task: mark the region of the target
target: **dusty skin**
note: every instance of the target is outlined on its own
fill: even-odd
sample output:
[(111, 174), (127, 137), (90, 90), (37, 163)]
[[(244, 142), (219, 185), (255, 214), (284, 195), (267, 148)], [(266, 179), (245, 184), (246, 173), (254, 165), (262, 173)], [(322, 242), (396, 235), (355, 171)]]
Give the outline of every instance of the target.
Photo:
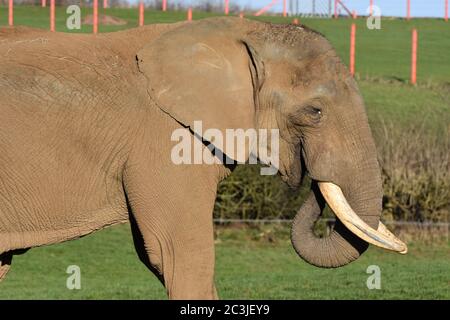
[[(170, 158), (172, 146), (171, 134), (175, 129), (190, 126), (197, 120), (202, 121), (205, 128), (229, 129), (248, 128), (280, 129), (280, 175), (291, 187), (298, 187), (305, 172), (313, 178), (310, 196), (297, 214), (292, 231), (292, 242), (299, 255), (309, 263), (322, 267), (338, 267), (357, 259), (368, 245), (364, 239), (376, 244), (381, 232), (391, 242), (395, 237), (382, 228), (378, 228), (382, 195), (380, 173), (375, 149), (362, 100), (355, 82), (326, 39), (302, 26), (268, 24), (232, 18), (214, 18), (196, 22), (149, 26), (110, 34), (82, 35), (55, 33), (26, 28), (0, 28), (0, 278), (4, 277), (15, 254), (23, 253), (26, 249), (74, 239), (114, 224), (130, 221), (138, 257), (164, 282), (169, 298), (217, 299), (214, 283), (214, 250), (212, 213), (218, 182), (229, 174), (232, 168), (221, 165), (174, 165)], [(358, 225), (361, 235), (356, 236), (340, 222), (328, 238), (317, 239), (310, 229), (326, 204), (319, 188), (323, 181), (342, 191), (344, 199), (359, 217)], [(354, 222), (346, 212), (338, 214), (349, 227)]]

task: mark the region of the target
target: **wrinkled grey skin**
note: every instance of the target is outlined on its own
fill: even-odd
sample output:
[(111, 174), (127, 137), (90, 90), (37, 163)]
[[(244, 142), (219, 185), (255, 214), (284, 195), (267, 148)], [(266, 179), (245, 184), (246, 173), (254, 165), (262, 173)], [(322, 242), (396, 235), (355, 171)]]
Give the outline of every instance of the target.
[(375, 148), (361, 97), (355, 82), (330, 45), (322, 36), (301, 26), (275, 25), (230, 18), (215, 18), (192, 23), (157, 25), (105, 35), (70, 35), (19, 28), (0, 30), (0, 179), (0, 278), (5, 275), (11, 263), (11, 257), (23, 249), (74, 239), (113, 224), (130, 221), (139, 258), (162, 280), (170, 298), (217, 298), (214, 282), (214, 247), (212, 213), (218, 183), (231, 172), (225, 165), (175, 165), (169, 158), (175, 142), (170, 140), (173, 130), (192, 126), (193, 121), (201, 120), (206, 128), (228, 129), (247, 128), (280, 129), (280, 175), (291, 187), (298, 187), (305, 172), (314, 180), (310, 195), (295, 218), (292, 230), (292, 242), (299, 255), (309, 263), (322, 267), (337, 267), (355, 260), (368, 247), (338, 222), (330, 237), (318, 239), (311, 229), (325, 204), (316, 186), (317, 181), (332, 182), (340, 187), (353, 209), (373, 228), (377, 227), (381, 210), (381, 181)]

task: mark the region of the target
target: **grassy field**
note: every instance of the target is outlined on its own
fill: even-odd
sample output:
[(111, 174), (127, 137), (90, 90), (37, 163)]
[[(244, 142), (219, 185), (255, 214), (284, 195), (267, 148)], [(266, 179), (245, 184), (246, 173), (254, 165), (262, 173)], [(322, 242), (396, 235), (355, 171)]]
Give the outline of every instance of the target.
[[(432, 246), (417, 242), (409, 243), (410, 253), (404, 257), (372, 248), (358, 261), (346, 267), (335, 270), (317, 269), (306, 264), (297, 257), (289, 242), (286, 231), (277, 236), (275, 242), (257, 240), (260, 230), (220, 230), (217, 244), (216, 277), (219, 294), (222, 298), (279, 299), (356, 298), (379, 299), (399, 298), (418, 299), (450, 299), (450, 264), (448, 242)], [(376, 127), (381, 122), (394, 124), (399, 128), (424, 125), (429, 130), (439, 129), (439, 135), (450, 133), (450, 24), (436, 19), (382, 20), (382, 30), (368, 30), (362, 18), (357, 22), (356, 76), (366, 103), (370, 123)], [(31, 299), (35, 298), (54, 299), (165, 299), (165, 291), (156, 279), (137, 259), (127, 226), (117, 226), (73, 242), (33, 249), (24, 255), (15, 257), (12, 268), (5, 281), (0, 284), (0, 299)], [(303, 19), (302, 23), (321, 32), (333, 43), (344, 62), (348, 62), (349, 30), (352, 20)], [(15, 6), (15, 24), (48, 29), (48, 8)], [(418, 86), (408, 85), (410, 56), (410, 33), (414, 26), (419, 32)], [(127, 26), (100, 26), (100, 32), (112, 31), (137, 26), (138, 9), (108, 9), (107, 14), (127, 20)], [(155, 23), (185, 20), (186, 12), (163, 12), (146, 11), (146, 23)], [(66, 268), (72, 264), (80, 266), (82, 274), (82, 289), (70, 291), (66, 287)], [(382, 273), (382, 290), (368, 290), (366, 286), (367, 275), (366, 270), (369, 265), (379, 265)], [(57, 31), (65, 31), (65, 8), (57, 8)], [(7, 25), (7, 9), (0, 6), (0, 25)], [(266, 17), (262, 19), (274, 22), (290, 22), (280, 17)], [(212, 16), (208, 14), (194, 12), (194, 19)], [(92, 26), (83, 26), (81, 32), (92, 32)], [(82, 16), (90, 13), (90, 9), (82, 8)]]
[[(387, 19), (382, 21), (382, 30), (370, 30), (366, 28), (364, 19), (357, 19), (356, 72), (366, 102), (370, 120), (375, 121), (381, 118), (395, 121), (408, 122), (412, 119), (417, 119), (417, 113), (421, 114), (420, 119), (431, 120), (430, 123), (436, 123), (435, 119), (449, 120), (450, 111), (450, 63), (448, 58), (450, 51), (450, 24), (437, 19), (414, 19), (410, 21)], [(348, 63), (349, 49), (349, 36), (350, 24), (354, 21), (349, 19), (305, 19), (301, 22), (325, 35), (334, 46), (344, 62)], [(14, 24), (49, 29), (49, 9), (38, 6), (15, 6)], [(110, 32), (138, 26), (138, 9), (107, 9), (99, 8), (99, 14), (106, 14), (126, 20), (127, 24), (123, 26), (99, 26), (100, 32)], [(409, 86), (411, 30), (414, 26), (419, 31), (418, 80), (419, 85), (415, 87)], [(145, 23), (169, 23), (186, 19), (186, 12), (165, 12), (146, 10), (145, 15)], [(64, 32), (92, 32), (92, 26), (83, 24), (81, 30), (67, 30), (65, 22), (68, 16), (65, 12), (65, 8), (56, 7), (56, 30)], [(256, 19), (278, 23), (289, 23), (292, 19), (279, 17), (261, 17)], [(0, 25), (7, 25), (7, 7), (0, 7)], [(208, 17), (217, 16), (217, 14), (194, 12), (194, 20)], [(82, 18), (92, 13), (90, 8), (82, 8)]]
[[(414, 243), (409, 245), (410, 252), (406, 257), (372, 248), (356, 262), (339, 269), (320, 269), (310, 266), (298, 258), (289, 242), (286, 230), (270, 237), (261, 236), (262, 230), (232, 229), (219, 230), (216, 248), (216, 282), (221, 299), (406, 299), (450, 299), (450, 261), (448, 257), (448, 243), (431, 247)], [(135, 253), (128, 224), (110, 228), (79, 240), (53, 246), (33, 249), (22, 256), (16, 256), (11, 270), (4, 282), (0, 283), (0, 299), (166, 299), (165, 290), (155, 277), (140, 263)], [(66, 285), (66, 270), (69, 265), (78, 265), (81, 270), (81, 290), (67, 290)], [(381, 271), (381, 290), (369, 290), (366, 285), (367, 278), (371, 275), (365, 272), (369, 265), (378, 265)]]
[[(366, 26), (366, 19), (357, 19), (356, 66), (357, 71), (363, 76), (367, 75), (397, 80), (404, 82), (409, 79), (410, 63), (411, 29), (417, 27), (419, 34), (418, 81), (450, 81), (450, 65), (448, 57), (450, 50), (450, 25), (442, 20), (434, 19), (415, 19), (408, 21), (399, 19), (393, 20), (387, 19), (382, 21), (382, 30), (369, 30)], [(348, 19), (310, 19), (306, 18), (301, 20), (302, 23), (324, 34), (333, 44), (344, 61), (348, 61), (350, 24), (355, 21)], [(16, 25), (24, 25), (49, 29), (49, 9), (40, 7), (16, 6), (14, 20)], [(124, 19), (129, 23), (123, 26), (99, 26), (100, 32), (109, 32), (138, 26), (138, 9), (107, 9), (99, 8), (99, 14), (105, 14)], [(145, 14), (145, 23), (168, 23), (186, 20), (186, 12), (165, 12), (147, 10)], [(65, 12), (65, 8), (59, 7), (56, 10), (56, 30), (64, 32), (92, 32), (92, 26), (83, 25), (81, 30), (69, 31), (66, 27), (66, 20), (68, 16)], [(271, 17), (265, 16), (256, 19), (278, 23), (289, 23), (293, 18)], [(7, 7), (0, 7), (0, 25), (7, 25)], [(193, 20), (200, 19), (218, 15), (213, 13), (193, 12)], [(82, 18), (92, 13), (90, 8), (82, 8)]]

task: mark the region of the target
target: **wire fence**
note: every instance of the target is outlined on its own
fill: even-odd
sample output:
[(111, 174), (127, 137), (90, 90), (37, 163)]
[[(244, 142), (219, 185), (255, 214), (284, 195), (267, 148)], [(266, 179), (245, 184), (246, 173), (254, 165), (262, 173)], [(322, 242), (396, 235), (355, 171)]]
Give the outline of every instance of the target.
[[(228, 224), (232, 223), (253, 224), (288, 224), (292, 223), (293, 219), (222, 219), (218, 218), (213, 220), (215, 224)], [(436, 222), (426, 221), (422, 222), (416, 221), (383, 221), (384, 224), (394, 226), (405, 226), (428, 227), (445, 227), (450, 228), (450, 222)], [(329, 218), (325, 218), (320, 220), (329, 223), (333, 223), (337, 220)]]

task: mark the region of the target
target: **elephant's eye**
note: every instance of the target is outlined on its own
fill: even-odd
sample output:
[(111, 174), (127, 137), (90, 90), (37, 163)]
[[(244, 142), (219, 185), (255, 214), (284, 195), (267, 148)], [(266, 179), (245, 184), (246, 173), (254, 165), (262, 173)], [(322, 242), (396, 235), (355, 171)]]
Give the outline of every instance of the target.
[(308, 106), (305, 111), (312, 120), (316, 122), (319, 122), (323, 114), (322, 109), (316, 106)]
[(324, 115), (324, 110), (320, 107), (316, 105), (304, 105), (302, 106), (297, 106), (295, 111), (290, 115), (290, 119), (293, 124), (301, 126), (316, 126), (320, 124)]

